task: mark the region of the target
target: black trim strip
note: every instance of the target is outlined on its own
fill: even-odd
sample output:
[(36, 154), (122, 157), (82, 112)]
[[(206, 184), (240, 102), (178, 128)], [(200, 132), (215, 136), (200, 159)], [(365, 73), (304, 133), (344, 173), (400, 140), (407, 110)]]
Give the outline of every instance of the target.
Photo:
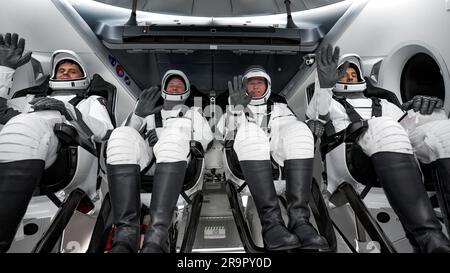
[(185, 230), (182, 243), (180, 250), (180, 253), (188, 253), (192, 252), (192, 250), (195, 240), (196, 233), (199, 221), (202, 206), (203, 198), (203, 192), (197, 192), (193, 200), (189, 218)]
[(33, 253), (49, 253), (53, 251), (58, 241), (61, 237), (63, 232), (83, 197), (86, 195), (84, 191), (78, 188), (76, 190), (72, 191), (67, 199), (63, 203), (60, 209), (59, 209), (50, 226), (36, 245), (32, 252)]

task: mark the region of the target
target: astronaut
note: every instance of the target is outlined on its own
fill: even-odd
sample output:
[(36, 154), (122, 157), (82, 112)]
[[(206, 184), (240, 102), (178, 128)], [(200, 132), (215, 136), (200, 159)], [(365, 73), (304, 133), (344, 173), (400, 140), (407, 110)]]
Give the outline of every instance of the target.
[[(262, 227), (263, 242), (267, 250), (282, 250), (295, 248), (316, 249), (327, 247), (327, 242), (315, 229), (309, 221), (310, 214), (308, 204), (310, 196), (313, 171), (314, 145), (313, 135), (305, 123), (299, 121), (283, 100), (279, 100), (276, 95), (271, 94), (271, 78), (261, 66), (251, 66), (245, 72), (244, 76), (234, 77), (233, 84), (229, 82), (229, 102), (231, 106), (218, 122), (217, 129), (228, 139), (232, 133), (237, 130), (234, 141), (234, 148), (246, 181), (255, 203)], [(284, 169), (286, 176), (286, 194), (288, 205), (287, 209), (289, 220), (287, 229), (283, 220), (273, 179), (271, 157)]]
[[(441, 230), (441, 225), (436, 217), (422, 182), (422, 177), (415, 160), (414, 153), (418, 146), (412, 146), (407, 130), (398, 122), (404, 114), (400, 108), (384, 99), (368, 98), (363, 93), (366, 89), (366, 85), (361, 68), (360, 58), (356, 54), (343, 55), (339, 62), (339, 48), (334, 49), (329, 45), (318, 51), (317, 63), (316, 88), (306, 113), (309, 118), (324, 121), (329, 121), (335, 132), (343, 131), (350, 123), (360, 120), (367, 120), (368, 128), (357, 138), (356, 142), (365, 154), (371, 158), (376, 174), (392, 207), (398, 216), (408, 234), (412, 235), (411, 242), (412, 246), (418, 244), (422, 252), (450, 252), (450, 243)], [(328, 184), (336, 184), (339, 177), (328, 176)], [(441, 149), (435, 153), (445, 153)]]
[[(48, 96), (35, 98), (21, 108), (30, 110), (20, 114), (12, 110), (14, 114), (0, 131), (0, 221), (2, 225), (0, 232), (0, 253), (8, 250), (34, 191), (40, 180), (44, 170), (51, 166), (56, 160), (59, 147), (59, 141), (53, 130), (55, 123), (69, 123), (75, 119), (96, 141), (101, 141), (108, 131), (113, 128), (107, 110), (101, 102), (100, 97), (92, 96), (83, 99), (75, 106), (69, 103), (76, 97), (85, 94), (90, 82), (89, 76), (81, 60), (74, 52), (67, 50), (59, 50), (54, 52), (51, 58), (52, 73), (49, 84)], [(24, 41), (17, 42), (19, 36), (6, 34), (4, 40), (0, 38), (0, 87), (0, 94), (5, 101), (10, 98), (9, 90), (15, 70), (19, 66), (29, 60), (29, 54), (22, 56)]]
[[(153, 174), (152, 198), (150, 206), (151, 226), (144, 237), (141, 253), (165, 253), (169, 251), (168, 238), (168, 231), (176, 204), (184, 182), (190, 148), (190, 140), (200, 141), (205, 151), (208, 144), (213, 138), (211, 130), (206, 120), (196, 108), (187, 109), (184, 104), (190, 94), (190, 87), (189, 80), (183, 72), (178, 70), (168, 70), (162, 78), (161, 92), (157, 86), (143, 91), (138, 100), (134, 112), (129, 115), (124, 125), (115, 129), (109, 138), (107, 150), (107, 171), (113, 216), (113, 222), (116, 227), (112, 249), (112, 253), (129, 252), (135, 253), (139, 251), (140, 235), (140, 190), (141, 172), (148, 168), (156, 157), (156, 165), (149, 170), (149, 175)], [(158, 101), (161, 96), (164, 100), (163, 105), (158, 107)]]

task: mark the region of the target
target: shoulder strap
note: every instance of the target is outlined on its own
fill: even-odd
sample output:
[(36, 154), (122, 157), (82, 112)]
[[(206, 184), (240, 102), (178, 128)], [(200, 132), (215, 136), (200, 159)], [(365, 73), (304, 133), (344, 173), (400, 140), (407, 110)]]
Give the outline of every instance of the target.
[(354, 108), (345, 98), (341, 97), (333, 96), (333, 98), (343, 106), (352, 123), (355, 122), (363, 120), (363, 119), (357, 112)]
[(274, 104), (272, 100), (269, 99), (267, 102), (266, 107), (266, 114), (263, 118), (262, 122), (261, 123), (261, 128), (267, 132), (268, 132), (269, 128), (268, 124), (270, 120), (272, 112), (271, 114), (271, 112), (273, 104)]
[(324, 127), (326, 136), (330, 136), (336, 133), (334, 125), (333, 126), (332, 120), (328, 120), (325, 124)]
[(84, 99), (87, 97), (83, 95), (78, 95), (78, 93), (75, 97), (68, 101), (68, 103), (72, 104), (75, 107)]
[(379, 98), (375, 97), (371, 97), (372, 101), (372, 116), (375, 117), (380, 117), (382, 114), (382, 107), (380, 102), (381, 100)]
[[(359, 115), (351, 104), (347, 102), (345, 98), (334, 96), (332, 97), (341, 104), (345, 109), (347, 114), (352, 122), (363, 120), (361, 116)], [(382, 107), (380, 101), (381, 101), (379, 98), (375, 97), (371, 97), (372, 103), (372, 116), (375, 117), (380, 117), (382, 114)], [(335, 130), (331, 120), (325, 124), (325, 131), (327, 135), (331, 135), (335, 133)]]
[(155, 114), (155, 127), (157, 128), (161, 128), (163, 127), (162, 118), (161, 111), (160, 111), (156, 113)]

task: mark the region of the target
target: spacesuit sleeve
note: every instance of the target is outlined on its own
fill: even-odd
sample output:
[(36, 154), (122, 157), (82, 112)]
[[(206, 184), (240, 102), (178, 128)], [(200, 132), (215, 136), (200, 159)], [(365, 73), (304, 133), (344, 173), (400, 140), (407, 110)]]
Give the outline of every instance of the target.
[(247, 120), (244, 112), (242, 111), (238, 112), (234, 112), (227, 110), (222, 116), (219, 120), (216, 126), (216, 131), (219, 131), (215, 134), (221, 137), (220, 141), (221, 140), (229, 139), (229, 138), (234, 135), (229, 135), (229, 133), (234, 131), (238, 129), (241, 125), (247, 122)]
[(9, 92), (13, 82), (13, 77), (15, 73), (15, 69), (3, 66), (0, 66), (0, 97), (4, 98), (5, 99), (9, 99), (11, 98)]
[(387, 116), (392, 118), (395, 120), (399, 121), (399, 119), (403, 116), (405, 112), (396, 105), (392, 103), (387, 101), (388, 100), (381, 99), (382, 110), (382, 114), (383, 116)]
[(7, 105), (7, 101), (5, 98), (1, 98), (0, 96), (0, 124), (2, 125), (6, 124), (9, 120), (15, 116), (20, 114), (20, 112), (16, 110), (15, 110)]
[(426, 123), (438, 120), (443, 120), (447, 119), (447, 117), (444, 110), (440, 109), (439, 110), (435, 110), (432, 114), (428, 115), (424, 115), (419, 112), (415, 112), (411, 108), (409, 111), (405, 112), (395, 105), (385, 100), (381, 100), (383, 112), (383, 116), (388, 116), (398, 121), (400, 118), (400, 124), (409, 132), (413, 131), (416, 128)]
[(383, 99), (381, 100), (382, 110), (382, 115), (390, 117), (399, 122), (406, 131), (410, 131), (414, 129), (417, 125), (415, 121), (412, 117), (413, 117), (410, 113), (404, 117), (405, 113), (405, 112), (396, 105)]
[(446, 120), (448, 119), (446, 114), (444, 110), (442, 109), (435, 110), (432, 114), (426, 115), (422, 114), (419, 112), (415, 112), (412, 109), (408, 111), (406, 116), (401, 120), (400, 124), (409, 132), (411, 132), (418, 127), (424, 124), (435, 121), (440, 120)]
[(0, 124), (6, 124), (7, 121), (21, 112), (15, 110), (7, 105), (7, 100), (11, 98), (9, 92), (13, 82), (13, 78), (15, 71), (14, 69), (8, 67), (0, 66)]
[(194, 140), (199, 142), (202, 144), (204, 151), (206, 151), (209, 143), (212, 141), (213, 137), (211, 129), (207, 121), (197, 108), (192, 109), (186, 113), (186, 117), (190, 118), (192, 121), (193, 126), (192, 131)]
[(135, 130), (142, 133), (147, 125), (147, 130), (153, 129), (155, 128), (148, 128), (151, 127), (155, 127), (153, 126), (149, 126), (148, 121), (151, 116), (153, 120), (154, 119), (154, 115), (150, 115), (144, 118), (139, 116), (135, 114), (135, 110), (137, 106), (138, 102), (137, 101), (134, 107), (134, 108), (128, 115), (121, 125), (122, 128), (122, 126), (126, 126), (134, 128)]
[(289, 108), (287, 104), (283, 103), (275, 103), (273, 106), (273, 110), (271, 116), (273, 118), (279, 118), (292, 116), (296, 117), (295, 113)]
[(93, 132), (94, 140), (99, 142), (102, 141), (109, 131), (113, 129), (113, 126), (110, 119), (109, 114), (106, 108), (103, 103), (101, 103), (98, 96), (92, 96), (87, 99), (85, 103), (81, 104), (76, 108), (81, 112), (83, 121), (89, 128)]
[(306, 114), (309, 119), (320, 120), (322, 116), (327, 116), (331, 104), (332, 96), (332, 92), (331, 88), (320, 88), (317, 72), (315, 74), (315, 91), (311, 99), (306, 110)]
[(126, 126), (131, 127), (140, 132), (142, 131), (146, 124), (146, 118), (141, 117), (134, 114), (134, 111), (132, 111), (123, 122), (121, 126)]

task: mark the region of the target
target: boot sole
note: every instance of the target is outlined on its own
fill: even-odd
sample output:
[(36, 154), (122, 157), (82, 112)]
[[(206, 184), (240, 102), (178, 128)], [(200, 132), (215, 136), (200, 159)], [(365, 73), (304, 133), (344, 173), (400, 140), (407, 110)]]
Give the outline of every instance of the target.
[(283, 246), (272, 248), (268, 248), (270, 247), (265, 246), (265, 249), (269, 251), (277, 251), (290, 250), (297, 249), (302, 245), (295, 245), (291, 246)]

